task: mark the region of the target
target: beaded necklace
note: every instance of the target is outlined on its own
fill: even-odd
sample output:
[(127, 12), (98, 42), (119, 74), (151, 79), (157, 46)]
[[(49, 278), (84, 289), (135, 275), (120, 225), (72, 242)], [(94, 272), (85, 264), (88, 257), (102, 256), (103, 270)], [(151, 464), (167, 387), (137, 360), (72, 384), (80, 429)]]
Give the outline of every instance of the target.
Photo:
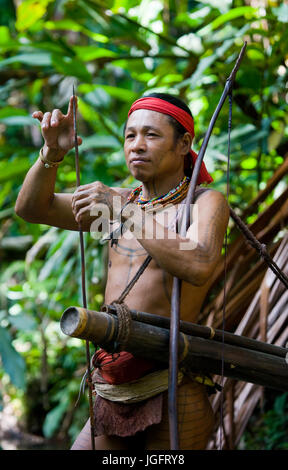
[(153, 209), (157, 206), (162, 208), (166, 205), (182, 201), (186, 196), (188, 191), (190, 179), (189, 177), (185, 176), (176, 187), (172, 189), (164, 195), (147, 200), (143, 199), (143, 192), (142, 185), (138, 187), (133, 190), (128, 198), (127, 203), (133, 202), (145, 209)]

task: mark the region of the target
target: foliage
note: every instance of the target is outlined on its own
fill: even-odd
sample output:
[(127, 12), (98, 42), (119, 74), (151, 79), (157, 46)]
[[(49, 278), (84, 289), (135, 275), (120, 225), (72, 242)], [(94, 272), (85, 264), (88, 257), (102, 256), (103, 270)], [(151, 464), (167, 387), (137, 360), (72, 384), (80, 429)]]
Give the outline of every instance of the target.
[[(75, 434), (83, 423), (74, 424), (71, 408), (85, 364), (82, 344), (63, 337), (59, 329), (59, 319), (66, 306), (81, 304), (78, 234), (26, 223), (14, 214), (14, 204), (26, 172), (36, 159), (42, 142), (39, 127), (30, 116), (35, 109), (50, 110), (56, 107), (65, 112), (72, 88), (76, 83), (79, 100), (79, 132), (84, 141), (81, 150), (81, 184), (99, 179), (107, 185), (132, 186), (136, 184), (128, 174), (123, 155), (123, 127), (131, 102), (147, 91), (165, 91), (174, 93), (188, 102), (195, 118), (195, 150), (199, 149), (206, 129), (227, 78), (244, 40), (248, 40), (248, 50), (235, 82), (231, 152), (230, 202), (243, 209), (282, 162), (287, 148), (287, 54), (287, 5), (279, 1), (268, 1), (265, 8), (243, 0), (186, 0), (180, 2), (153, 0), (111, 0), (107, 1), (93, 0), (27, 0), (16, 2), (1, 0), (0, 51), (0, 196), (1, 212), (0, 253), (1, 257), (0, 352), (2, 359), (2, 394), (11, 393), (11, 385), (29, 392), (31, 384), (37, 385), (34, 395), (41, 394), (43, 415), (40, 425), (48, 438), (60, 431), (65, 417), (71, 414), (70, 427)], [(226, 192), (227, 138), (228, 106), (224, 106), (218, 120), (205, 157), (206, 163), (214, 178), (214, 188)], [(89, 289), (88, 304), (95, 309), (102, 304), (105, 278), (105, 248), (90, 237), (86, 237), (86, 260)], [(58, 173), (56, 191), (74, 191), (75, 185), (74, 152), (70, 153)], [(29, 416), (34, 406), (25, 404)], [(278, 185), (273, 195), (282, 189)]]
[(276, 397), (273, 408), (267, 411), (259, 417), (257, 421), (251, 424), (245, 433), (244, 436), (245, 449), (250, 450), (284, 450), (288, 449), (288, 394), (285, 393)]

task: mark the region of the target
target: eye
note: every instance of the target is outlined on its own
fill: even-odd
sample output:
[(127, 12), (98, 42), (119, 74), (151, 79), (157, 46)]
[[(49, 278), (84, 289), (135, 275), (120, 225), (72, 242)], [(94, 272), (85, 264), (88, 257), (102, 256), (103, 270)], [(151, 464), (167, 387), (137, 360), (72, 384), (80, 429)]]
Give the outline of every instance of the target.
[(125, 138), (125, 139), (129, 139), (134, 137), (134, 134), (130, 133), (126, 135)]
[(153, 136), (157, 137), (157, 134), (152, 132), (147, 133), (148, 136)]

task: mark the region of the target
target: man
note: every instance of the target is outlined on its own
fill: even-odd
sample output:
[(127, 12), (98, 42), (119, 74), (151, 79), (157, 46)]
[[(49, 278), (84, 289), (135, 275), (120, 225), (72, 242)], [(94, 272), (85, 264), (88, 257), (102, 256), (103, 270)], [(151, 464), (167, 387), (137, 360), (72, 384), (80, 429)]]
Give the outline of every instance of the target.
[[(27, 174), (16, 204), (16, 213), (29, 222), (46, 224), (70, 230), (78, 230), (80, 223), (83, 230), (89, 231), (95, 220), (95, 207), (106, 205), (109, 219), (119, 218), (125, 229), (109, 248), (108, 273), (105, 295), (105, 304), (110, 304), (120, 297), (125, 288), (149, 254), (153, 258), (125, 299), (125, 303), (129, 308), (165, 316), (170, 316), (170, 303), (173, 275), (183, 280), (180, 307), (181, 319), (195, 323), (211, 281), (212, 274), (219, 260), (229, 216), (228, 204), (222, 194), (211, 189), (202, 192), (197, 188), (190, 225), (185, 238), (176, 233), (177, 224), (181, 223), (181, 217), (195, 155), (191, 149), (194, 134), (193, 119), (189, 109), (181, 100), (165, 94), (153, 94), (136, 101), (131, 107), (125, 127), (125, 138), (124, 149), (127, 166), (132, 176), (143, 184), (135, 190), (108, 187), (98, 181), (78, 188), (74, 194), (54, 194), (57, 169), (67, 152), (74, 146), (72, 98), (66, 116), (58, 109), (43, 114), (40, 110), (32, 115), (40, 121), (44, 142), (39, 158)], [(142, 361), (123, 351), (115, 357), (100, 349), (93, 358), (97, 373), (93, 377), (96, 391), (100, 389), (100, 384), (116, 389), (116, 401), (109, 400), (97, 392), (95, 405), (96, 449), (127, 449), (138, 444), (147, 449), (169, 449), (169, 429), (167, 405), (167, 390), (132, 405), (123, 404), (117, 397), (117, 390), (128, 383), (135, 388), (140, 380), (148, 382), (159, 372), (157, 362)], [(180, 449), (205, 449), (213, 427), (213, 414), (204, 385), (185, 375), (179, 378), (178, 401), (178, 414)], [(90, 425), (88, 421), (71, 449), (90, 449)], [(168, 223), (158, 221), (156, 210), (171, 206), (176, 216)], [(212, 181), (203, 163), (197, 183)], [(143, 224), (143, 207), (148, 210)], [(113, 200), (120, 199), (121, 204), (113, 205)], [(78, 137), (79, 145), (83, 141)]]

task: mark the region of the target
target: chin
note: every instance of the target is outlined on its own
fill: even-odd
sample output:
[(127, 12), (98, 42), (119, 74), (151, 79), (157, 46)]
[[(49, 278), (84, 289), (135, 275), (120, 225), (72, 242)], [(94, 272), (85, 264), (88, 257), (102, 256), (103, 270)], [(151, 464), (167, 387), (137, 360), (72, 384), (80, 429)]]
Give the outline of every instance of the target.
[(138, 180), (143, 183), (150, 180), (153, 176), (149, 175), (144, 171), (142, 171), (139, 169), (135, 170), (134, 168), (132, 171), (130, 170), (131, 175), (137, 180)]

